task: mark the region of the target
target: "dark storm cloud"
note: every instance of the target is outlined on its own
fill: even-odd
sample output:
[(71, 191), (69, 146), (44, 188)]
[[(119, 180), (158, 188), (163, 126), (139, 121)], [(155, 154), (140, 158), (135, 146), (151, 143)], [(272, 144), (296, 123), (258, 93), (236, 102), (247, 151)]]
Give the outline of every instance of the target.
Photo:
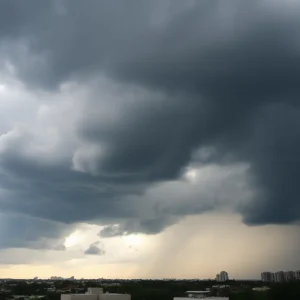
[[(62, 242), (58, 243), (57, 244), (57, 240), (65, 234), (69, 234), (70, 230), (65, 224), (54, 222), (47, 221), (40, 219), (32, 218), (25, 215), (18, 215), (14, 214), (12, 215), (0, 214), (0, 248), (21, 248), (44, 249), (50, 249), (60, 251), (66, 250)], [(42, 236), (45, 240), (38, 239)]]
[[(97, 69), (105, 64), (109, 64), (112, 59), (122, 59), (122, 54), (119, 50), (120, 45), (128, 48), (132, 43), (136, 44), (138, 36), (149, 22), (150, 15), (147, 10), (154, 5), (155, 1), (150, 5), (148, 1), (139, 1), (130, 0), (126, 2), (118, 1), (99, 1), (93, 0), (86, 4), (77, 0), (73, 1), (48, 1), (43, 4), (37, 1), (29, 3), (23, 3), (4, 1), (0, 4), (2, 31), (3, 46), (10, 42), (12, 46), (12, 59), (16, 61), (19, 75), (32, 84), (41, 84), (45, 86), (54, 86), (71, 76), (87, 70)], [(27, 64), (29, 55), (33, 56)], [(22, 45), (17, 43), (21, 41)]]
[(181, 167), (187, 164), (189, 160), (189, 153), (197, 146), (197, 135), (201, 135), (197, 130), (202, 122), (201, 118), (204, 114), (196, 104), (192, 101), (185, 101), (185, 94), (176, 98), (167, 97), (161, 101), (154, 102), (152, 98), (148, 98), (149, 104), (136, 104), (135, 108), (131, 108), (127, 115), (118, 127), (112, 126), (104, 130), (97, 131), (98, 125), (87, 121), (82, 127), (81, 132), (82, 136), (90, 141), (98, 143), (105, 143), (107, 150), (102, 156), (104, 161), (100, 167), (106, 172), (116, 174), (127, 174), (132, 176), (134, 180), (144, 180), (151, 181), (174, 178), (179, 174)]
[(163, 217), (157, 217), (150, 219), (136, 220), (127, 220), (124, 224), (120, 225), (110, 225), (105, 227), (100, 231), (99, 236), (104, 238), (120, 236), (125, 235), (136, 234), (142, 232), (145, 234), (156, 234), (162, 231), (162, 230), (178, 221), (178, 217), (164, 215)]
[(104, 250), (99, 247), (98, 247), (100, 243), (98, 241), (93, 243), (89, 246), (89, 247), (84, 253), (88, 255), (103, 255), (105, 254), (105, 250)]
[(252, 224), (273, 222), (280, 223), (286, 223), (299, 220), (299, 214), (300, 208), (298, 179), (300, 174), (300, 159), (299, 155), (300, 145), (300, 110), (297, 106), (285, 104), (276, 104), (262, 110), (254, 127), (247, 155), (253, 162), (252, 167), (253, 179), (260, 192), (260, 198), (253, 202), (244, 213), (246, 222)]
[[(84, 170), (91, 164), (94, 174), (70, 170), (71, 159), (65, 164), (44, 166), (23, 156), (18, 152), (8, 152), (2, 155), (1, 166), (4, 187), (13, 191), (1, 205), (2, 209), (8, 211), (22, 210), (27, 214), (69, 223), (92, 220), (105, 224), (120, 223), (119, 227), (108, 226), (101, 232), (100, 236), (111, 236), (137, 232), (156, 233), (175, 222), (180, 214), (177, 208), (156, 215), (140, 218), (134, 207), (124, 200), (127, 196), (139, 194), (152, 183), (177, 178), (192, 159), (194, 152), (209, 147), (215, 151), (199, 163), (221, 163), (236, 162), (249, 163), (251, 180), (256, 196), (251, 203), (239, 208), (247, 224), (289, 223), (300, 219), (298, 179), (300, 172), (300, 110), (299, 105), (300, 87), (299, 8), (297, 3), (271, 4), (267, 1), (196, 1), (193, 7), (184, 6), (166, 10), (160, 18), (158, 16), (165, 1), (76, 1), (37, 2), (2, 1), (0, 5), (0, 48), (4, 58), (12, 61), (20, 78), (29, 85), (50, 90), (71, 79), (79, 82), (103, 74), (125, 86), (138, 86), (148, 92), (144, 99), (139, 99), (132, 105), (122, 107), (122, 116), (107, 125), (97, 114), (97, 97), (91, 104), (90, 111), (96, 111), (96, 119), (90, 120), (84, 115), (75, 130), (83, 143), (98, 145), (104, 151), (89, 164), (80, 156), (76, 162)], [(194, 213), (208, 210), (200, 205)], [(181, 215), (194, 210), (185, 208)]]

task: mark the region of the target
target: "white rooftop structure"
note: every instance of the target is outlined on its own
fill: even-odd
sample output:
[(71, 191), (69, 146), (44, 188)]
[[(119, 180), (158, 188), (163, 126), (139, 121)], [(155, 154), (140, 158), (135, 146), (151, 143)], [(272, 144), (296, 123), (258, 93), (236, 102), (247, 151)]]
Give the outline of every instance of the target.
[(88, 290), (86, 294), (62, 294), (61, 296), (61, 300), (131, 300), (131, 295), (127, 294), (106, 293), (103, 293), (103, 289), (101, 288), (88, 288)]
[(255, 287), (251, 289), (254, 291), (262, 292), (270, 290), (270, 288), (266, 286), (262, 286), (264, 287)]
[(211, 292), (209, 291), (188, 291), (186, 292), (187, 296), (185, 297), (174, 297), (173, 300), (190, 300), (192, 298), (200, 299), (215, 300), (229, 300), (229, 298), (227, 297), (211, 297), (207, 295)]

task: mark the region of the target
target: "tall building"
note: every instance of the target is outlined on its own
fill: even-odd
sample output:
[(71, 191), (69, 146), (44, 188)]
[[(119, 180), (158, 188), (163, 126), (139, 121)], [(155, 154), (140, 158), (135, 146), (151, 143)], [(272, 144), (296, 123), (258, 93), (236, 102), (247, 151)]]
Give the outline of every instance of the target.
[(220, 274), (217, 274), (216, 277), (216, 281), (219, 282), (220, 282)]
[(300, 280), (300, 270), (299, 270), (295, 272), (295, 279)]
[(295, 279), (294, 272), (292, 271), (289, 271), (285, 272), (285, 280), (287, 281), (291, 281)]
[(275, 282), (275, 274), (273, 273), (271, 273), (271, 282)]
[(225, 271), (221, 271), (220, 276), (220, 281), (224, 282), (229, 280), (229, 277), (227, 272)]
[(280, 272), (276, 272), (275, 275), (275, 281), (277, 282), (281, 282), (285, 281), (285, 273), (282, 271), (278, 271)]
[(273, 282), (275, 281), (275, 277), (274, 273), (268, 272), (264, 272), (262, 273), (261, 274), (261, 278), (263, 282)]

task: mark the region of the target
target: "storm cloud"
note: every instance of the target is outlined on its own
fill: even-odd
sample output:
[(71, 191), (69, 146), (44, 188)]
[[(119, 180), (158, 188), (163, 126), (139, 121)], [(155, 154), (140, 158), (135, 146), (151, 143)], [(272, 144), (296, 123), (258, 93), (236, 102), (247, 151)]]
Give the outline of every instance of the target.
[(105, 253), (105, 251), (98, 246), (99, 244), (98, 240), (97, 242), (92, 243), (89, 247), (84, 253), (88, 255), (104, 255)]
[[(187, 215), (228, 208), (241, 213), (246, 224), (252, 225), (299, 222), (300, 218), (299, 186), (300, 166), (299, 158), (300, 148), (300, 73), (299, 4), (295, 1), (253, 1), (249, 2), (212, 0), (206, 1), (92, 1), (41, 1), (22, 2), (9, 0), (0, 2), (0, 62), (3, 87), (0, 97), (4, 111), (0, 126), (0, 210), (8, 214), (21, 213), (29, 217), (67, 224), (82, 222), (94, 223), (106, 226), (99, 234), (103, 237), (142, 232), (149, 234), (158, 233)], [(184, 183), (185, 172), (191, 167), (215, 180), (211, 186), (199, 181), (191, 188)], [(22, 112), (12, 111), (8, 101), (11, 97)], [(43, 237), (46, 231), (33, 233), (35, 237)], [(209, 173), (216, 166), (214, 177)]]
[(0, 237), (1, 241), (0, 246), (1, 249), (12, 247), (13, 248), (20, 248), (24, 247), (34, 249), (47, 249), (59, 251), (65, 250), (65, 246), (63, 244), (63, 239), (64, 235), (69, 234), (72, 229), (64, 224), (30, 217), (22, 215), (10, 215), (0, 214)]

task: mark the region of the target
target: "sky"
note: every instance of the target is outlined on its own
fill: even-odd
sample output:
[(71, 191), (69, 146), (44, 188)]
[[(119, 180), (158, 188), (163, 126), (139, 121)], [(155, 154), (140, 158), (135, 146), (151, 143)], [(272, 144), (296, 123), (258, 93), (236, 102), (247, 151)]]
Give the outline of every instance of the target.
[(300, 1), (259, 0), (248, 1), (232, 0), (151, 0), (58, 0), (32, 1), (1, 0), (0, 6), (0, 277), (24, 278), (59, 276), (82, 278), (215, 278), (216, 273), (226, 270), (231, 278), (259, 278), (261, 271), (300, 270), (300, 189), (300, 81)]

